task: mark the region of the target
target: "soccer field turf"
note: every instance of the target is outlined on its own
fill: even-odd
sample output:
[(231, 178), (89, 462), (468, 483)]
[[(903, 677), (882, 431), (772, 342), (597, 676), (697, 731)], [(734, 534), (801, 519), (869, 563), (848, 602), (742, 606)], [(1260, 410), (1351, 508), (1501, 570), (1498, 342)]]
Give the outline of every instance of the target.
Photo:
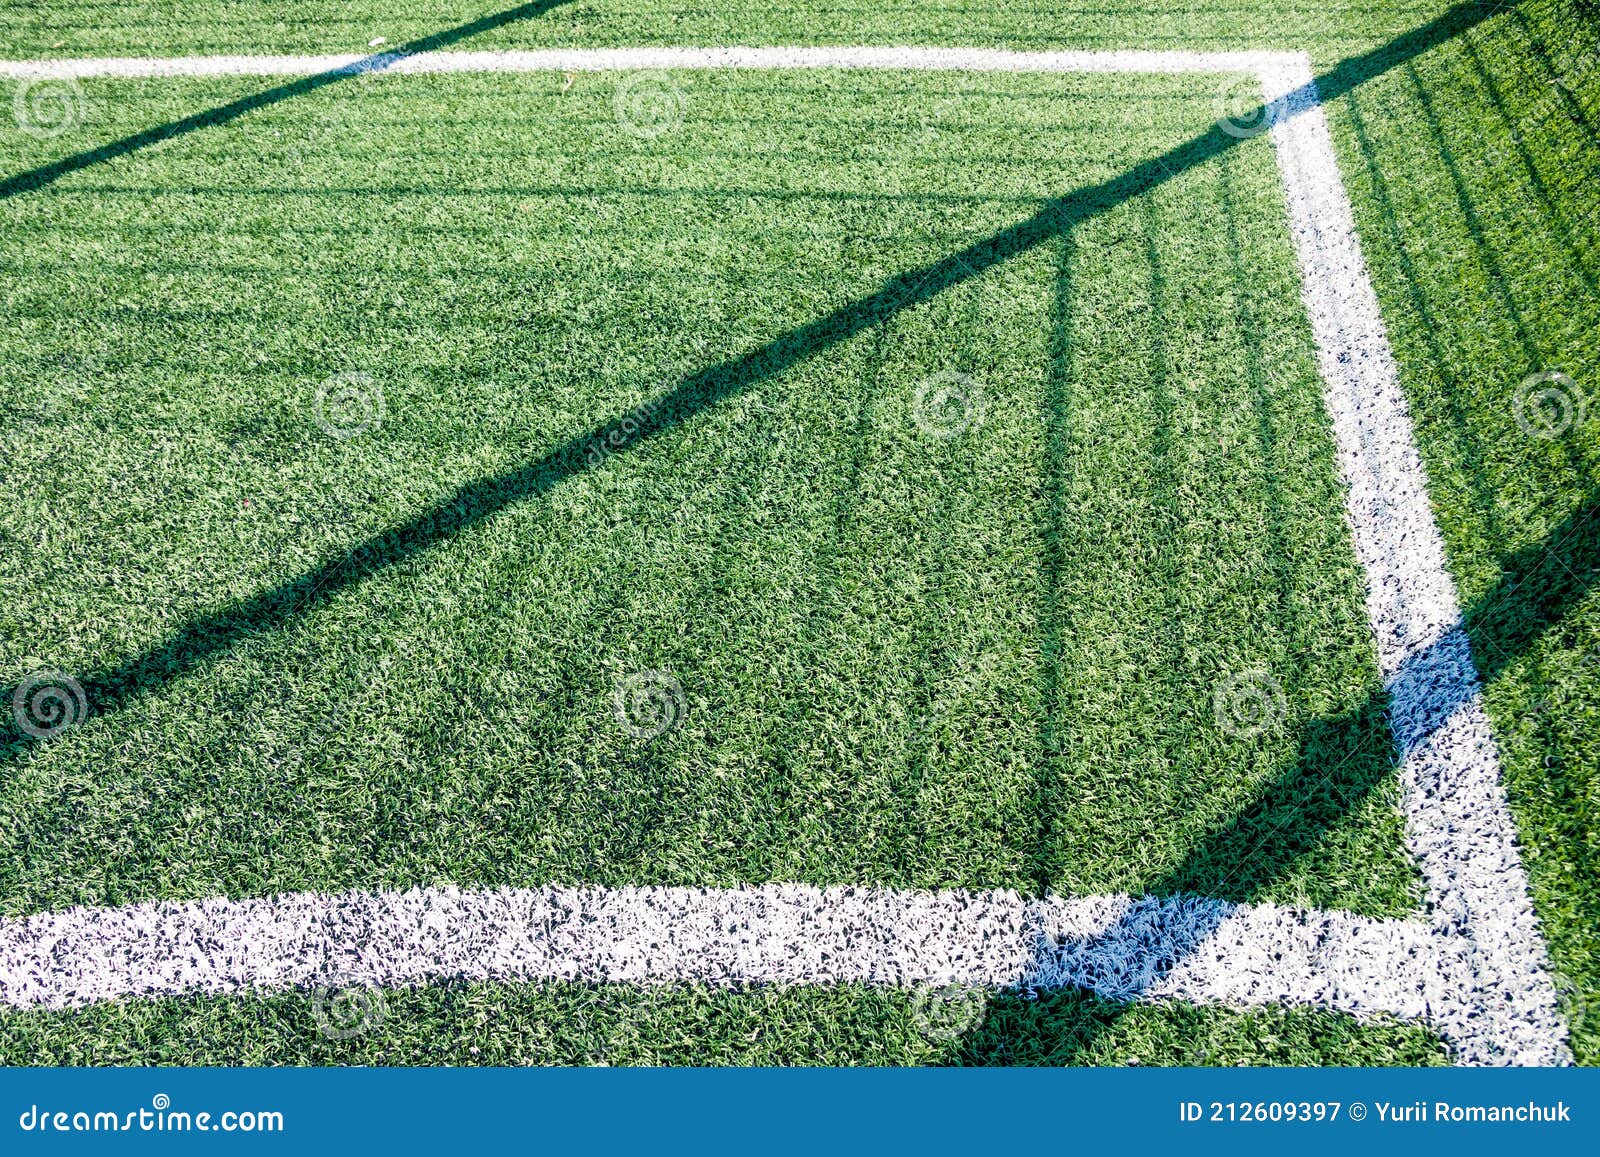
[[(83, 721), (48, 742), (17, 730), (0, 750), (0, 913), (365, 889), (804, 883), (1084, 896), (1186, 894), (1398, 920), (1429, 904), (1406, 838), (1384, 693), (1273, 145), (1255, 134), (1085, 211), (1052, 209), (1216, 131), (1218, 76), (760, 70), (345, 76), (264, 101), (264, 77), (87, 79), (71, 133), (6, 133), (0, 232), (8, 324), (2, 683), (67, 671), (85, 687)], [(1600, 64), (1549, 84), (1549, 40), (1583, 23), (1570, 4), (1448, 9), (1449, 31), (1330, 95), (1329, 117), (1465, 612), (1574, 1053), (1593, 1060), (1596, 659), (1594, 425), (1581, 408), (1596, 364), (1594, 136)], [(1448, 1058), (1427, 1027), (1312, 1009), (1113, 1005), (1076, 991), (957, 993), (876, 986), (500, 984), (463, 978), (387, 991), (356, 1034), (319, 1032), (321, 994), (182, 995), (0, 1013), (4, 1062), (1424, 1063)], [(826, 37), (803, 6), (760, 24), (600, 6), (538, 8), (428, 49), (807, 41), (1107, 48), (1307, 48), (1320, 72), (1438, 18), (1445, 5), (1241, 29), (1126, 10), (1077, 33), (929, 4), (901, 24), (856, 11)], [(390, 27), (341, 4), (261, 27), (195, 3), (154, 24), (0, 22), (0, 57), (363, 50), (380, 34), (390, 46), (490, 15), (443, 6)], [(1556, 438), (1533, 435), (1520, 381), (1559, 368), (1579, 410)], [(983, 247), (1022, 228), (1029, 242), (990, 262)]]

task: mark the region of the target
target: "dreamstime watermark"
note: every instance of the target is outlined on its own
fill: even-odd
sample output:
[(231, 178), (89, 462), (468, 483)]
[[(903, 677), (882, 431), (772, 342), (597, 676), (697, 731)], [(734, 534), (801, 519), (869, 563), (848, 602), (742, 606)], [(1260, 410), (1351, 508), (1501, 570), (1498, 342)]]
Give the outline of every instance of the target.
[(54, 1109), (33, 1104), (19, 1115), (18, 1126), (22, 1132), (153, 1132), (168, 1133), (191, 1132), (284, 1132), (285, 1126), (284, 1113), (273, 1110), (240, 1110), (202, 1111), (173, 1110), (170, 1095), (158, 1093), (151, 1098), (150, 1106), (124, 1112), (104, 1109)]
[(331, 376), (320, 383), (313, 397), (313, 413), (315, 422), (324, 432), (338, 440), (350, 440), (380, 427), (386, 416), (386, 405), (381, 386), (369, 374), (359, 371), (346, 371)]
[(88, 113), (88, 101), (83, 89), (75, 78), (39, 78), (22, 80), (13, 93), (13, 115), (18, 128), (27, 135), (39, 139), (48, 139), (61, 136), (84, 122)]
[(286, 163), (297, 171), (315, 165), (319, 158), (335, 158), (339, 156), (339, 149), (349, 138), (349, 128), (341, 119), (337, 119), (324, 112), (307, 127), (291, 139), (286, 146), (284, 156)]
[(646, 70), (629, 74), (618, 83), (613, 96), (613, 106), (617, 124), (628, 134), (643, 140), (652, 140), (682, 128), (686, 100), (684, 90), (670, 73), (658, 70)]
[(601, 465), (613, 455), (623, 450), (645, 429), (662, 404), (660, 398), (652, 397), (614, 423), (607, 432), (591, 440), (586, 449), (585, 458), (586, 466), (593, 468)]
[(336, 985), (318, 987), (313, 994), (313, 1016), (319, 1035), (330, 1040), (346, 1040), (361, 1036), (380, 1027), (387, 1015), (387, 1005), (382, 991), (376, 987), (355, 984), (342, 986)]
[(1282, 721), (1288, 708), (1280, 683), (1266, 672), (1258, 670), (1248, 670), (1229, 676), (1216, 686), (1213, 698), (1214, 716), (1217, 727), (1225, 734), (1239, 738), (1251, 738), (1275, 729)]
[(661, 670), (645, 670), (617, 679), (613, 704), (615, 719), (628, 735), (642, 741), (652, 740), (674, 729), (681, 721), (687, 709), (687, 702), (681, 683), (672, 673)]
[(964, 669), (942, 682), (931, 696), (924, 709), (911, 715), (908, 721), (908, 731), (913, 741), (924, 745), (930, 752), (942, 742), (950, 732), (970, 723), (971, 715), (981, 710), (980, 706), (993, 686), (992, 667), (979, 666)]
[(1562, 1013), (1566, 1020), (1570, 1036), (1574, 1039), (1594, 1031), (1597, 1026), (1590, 1011), (1598, 998), (1582, 984), (1576, 983), (1562, 972), (1551, 973), (1551, 979)]
[(1562, 103), (1575, 100), (1574, 94), (1580, 82), (1600, 65), (1600, 52), (1591, 52), (1570, 69), (1549, 82), (1548, 89), (1530, 110), (1517, 117), (1506, 141), (1489, 138), (1485, 157), (1491, 167), (1497, 167), (1508, 158), (1507, 143), (1512, 151), (1524, 147), (1526, 139), (1524, 128), (1530, 133), (1537, 133), (1555, 116)]
[(949, 1042), (958, 1039), (974, 1028), (982, 1019), (987, 1003), (987, 991), (980, 986), (958, 983), (949, 983), (942, 985), (922, 985), (914, 990), (911, 1005), (912, 1019), (922, 1037), (935, 1042)]
[(18, 684), (12, 695), (12, 712), (17, 725), (24, 733), (36, 739), (51, 739), (81, 722), (88, 716), (89, 706), (85, 690), (77, 680), (59, 671), (46, 671), (31, 675)]
[(925, 107), (919, 118), (922, 139), (925, 144), (937, 138), (941, 129), (946, 126), (952, 114), (961, 107), (960, 96), (950, 95), (933, 102)]
[(1522, 380), (1513, 396), (1512, 403), (1513, 414), (1519, 428), (1528, 436), (1549, 441), (1558, 438), (1585, 421), (1586, 414), (1586, 399), (1574, 380), (1569, 375), (1557, 370), (1547, 370), (1530, 375)]
[(78, 359), (68, 356), (63, 356), (57, 360), (57, 370), (50, 384), (43, 409), (48, 420), (63, 417), (69, 410), (82, 403), (87, 392), (85, 381), (90, 372), (90, 367)]
[(585, 1053), (584, 1063), (591, 1067), (610, 1067), (614, 1065), (637, 1065), (650, 1062), (643, 1060), (656, 1005), (655, 989), (648, 987), (640, 989), (619, 988), (618, 992), (626, 1003), (609, 1030), (602, 1033), (599, 1040)]
[(19, 415), (21, 421), (45, 424), (55, 423), (67, 417), (73, 409), (81, 405), (87, 393), (84, 381), (89, 375), (90, 367), (76, 358), (68, 355), (60, 355), (55, 359), (53, 372), (47, 371), (42, 377), (37, 395), (37, 404), (29, 408), (22, 408)]
[(1214, 99), (1214, 109), (1217, 127), (1227, 135), (1236, 139), (1247, 139), (1258, 135), (1270, 128), (1272, 121), (1271, 114), (1262, 94), (1259, 82), (1254, 76), (1239, 75), (1227, 79), (1219, 89)]
[[(309, 758), (320, 756), (325, 759), (337, 751), (337, 744), (350, 734), (351, 726), (370, 714), (372, 700), (383, 695), (391, 685), (390, 680), (396, 663), (411, 660), (413, 653), (411, 640), (391, 639), (379, 654), (357, 671), (337, 694), (338, 708), (312, 717), (316, 720), (302, 738), (284, 753), (274, 747), (265, 749), (268, 765), (274, 768), (304, 768)], [(346, 564), (359, 567), (354, 552), (346, 554)], [(343, 511), (342, 522), (350, 521), (349, 511)]]
[(916, 389), (912, 411), (913, 421), (920, 432), (940, 439), (951, 439), (982, 424), (986, 415), (986, 401), (981, 384), (969, 375), (955, 371), (945, 371), (921, 381)]
[[(1522, 712), (1524, 717), (1531, 719), (1544, 715), (1565, 704), (1571, 695), (1571, 684), (1567, 684), (1548, 694), (1541, 695), (1530, 703)], [(1594, 647), (1587, 651), (1578, 664), (1579, 671), (1585, 677), (1579, 685), (1585, 687), (1592, 686), (1596, 673), (1600, 671), (1600, 647)]]

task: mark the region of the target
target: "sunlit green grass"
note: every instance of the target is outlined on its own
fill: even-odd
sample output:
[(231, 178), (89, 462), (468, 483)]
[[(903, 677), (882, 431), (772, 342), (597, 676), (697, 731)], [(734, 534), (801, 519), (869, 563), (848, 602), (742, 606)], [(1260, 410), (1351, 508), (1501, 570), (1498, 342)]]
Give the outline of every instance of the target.
[(1434, 1065), (1448, 1059), (1425, 1030), (1382, 1020), (1364, 1024), (1332, 1014), (1272, 1008), (1244, 1012), (1180, 1005), (1117, 1007), (1074, 992), (1047, 993), (1036, 999), (941, 990), (934, 993), (854, 986), (730, 990), (695, 987), (449, 984), (365, 996), (357, 1034), (329, 1037), (331, 995), (297, 992), (260, 996), (118, 1002), (71, 1013), (9, 1012), (0, 1017), (0, 1062), (15, 1064), (163, 1064), (264, 1065), (292, 1063), (390, 1065), (1214, 1065), (1306, 1064), (1328, 1059), (1355, 1065)]
[[(1209, 127), (1213, 93), (1204, 80), (738, 76), (682, 75), (685, 126), (646, 143), (617, 130), (610, 77), (380, 78), (327, 88), (0, 202), (8, 395), (0, 684), (42, 667), (110, 671), (178, 635), (193, 651), (64, 738), (6, 755), (3, 896), (10, 913), (75, 902), (423, 882), (731, 882), (759, 879), (1205, 892), (1402, 914), (1414, 903), (1415, 875), (1401, 852), (1375, 678), (1267, 142), (1256, 140), (678, 422), (663, 434), (288, 616), (288, 625), (214, 647), (183, 631), (439, 504), (461, 486), (536, 460), (701, 368), (748, 351)], [(1594, 1059), (1597, 940), (1595, 518), (1599, 69), (1589, 6), (1536, 0), (1504, 9), (1393, 70), (1379, 56), (1329, 112), (1488, 690), (1527, 861), (1582, 1060)], [(932, 6), (706, 12), (598, 2), (487, 27), (464, 46), (841, 41), (1083, 47), (1304, 48), (1325, 69), (1426, 23), (1450, 5), (1169, 12)], [(177, 51), (354, 51), (436, 33), (492, 8), (432, 6), (373, 28), (360, 5), (307, 5), (280, 19), (198, 3), (119, 21), (11, 5), (0, 19), (0, 56)], [(1335, 1016), (1137, 1010), (1075, 1035), (1040, 1026), (967, 1059), (1176, 1059), (1198, 1016), (1249, 1042), (1226, 1059), (1384, 1063), (1423, 1055)], [(190, 1029), (259, 1015), (261, 1005), (223, 1000), (4, 1017), (4, 1053), (78, 1060), (197, 1057)], [(88, 84), (90, 123), (52, 143), (0, 135), (6, 174), (261, 90), (262, 81)], [(876, 1029), (857, 999), (817, 995), (827, 1033), (867, 1033), (837, 1050), (779, 1035), (765, 1059), (962, 1060), (880, 1043), (920, 1037), (903, 1007)], [(340, 443), (310, 420), (316, 384), (340, 370), (369, 373), (387, 403), (380, 428)], [(645, 744), (611, 717), (618, 677), (671, 670), (686, 694), (682, 724)], [(1587, 390), (1589, 418), (1553, 440), (1528, 437), (1513, 418), (1518, 382), (1556, 368)], [(1211, 691), (1233, 671), (1264, 671), (1286, 692), (1282, 724), (1246, 740), (1216, 729)], [(952, 439), (927, 438), (910, 419), (918, 385), (957, 372), (982, 385), (984, 420)], [(640, 1057), (685, 1060), (717, 1033), (681, 1009), (650, 1021)], [(316, 1039), (293, 1038), (209, 1055), (318, 1059)], [(444, 995), (411, 1000), (426, 1034), (464, 1014)], [(566, 998), (484, 990), (487, 1007)], [(496, 1043), (508, 1060), (543, 1056), (514, 1033)]]
[(956, 0), (795, 0), (758, 4), (709, 4), (696, 0), (561, 0), (532, 4), (509, 0), (418, 0), (399, 11), (376, 0), (293, 0), (269, 3), (234, 0), (23, 0), (0, 9), (0, 44), (10, 44), (3, 54), (27, 58), (57, 55), (176, 55), (188, 53), (377, 52), (473, 26), (472, 48), (662, 44), (917, 43), (1046, 48), (1057, 46), (1226, 50), (1267, 45), (1350, 55), (1403, 34), (1451, 7), (1447, 0), (1349, 0), (1165, 4), (1144, 0), (1080, 3), (1069, 0), (1012, 0), (1000, 5), (974, 5)]
[[(757, 382), (535, 495), (506, 492), (490, 517), (421, 550), (374, 557), (371, 576), (326, 594), (277, 629), (221, 649), (184, 628), (382, 529), (450, 505), (455, 488), (510, 472), (665, 392), (681, 377), (770, 341), (1035, 212), (1043, 201), (1158, 153), (1207, 120), (1206, 83), (825, 75), (680, 77), (688, 122), (648, 142), (619, 130), (609, 100), (618, 78), (377, 78), (84, 174), (4, 206), (15, 262), (8, 355), (27, 371), (8, 530), (51, 545), (10, 559), (11, 673), (109, 670), (178, 633), (179, 676), (143, 671), (115, 709), (45, 747), (19, 739), (6, 785), (9, 908), (412, 883), (704, 883), (781, 880), (1102, 891), (1160, 887), (1403, 914), (1412, 884), (1388, 790), (1308, 833), (1289, 814), (1255, 816), (1248, 846), (1208, 841), (1298, 763), (1354, 785), (1388, 766), (1381, 726), (1326, 743), (1313, 725), (1371, 700), (1376, 679), (1266, 142), (1240, 150), (840, 342), (819, 334)], [(647, 743), (613, 718), (618, 682), (659, 670), (682, 687), (682, 723)], [(318, 428), (311, 395), (335, 373), (366, 373), (385, 410), (373, 429), (343, 440)], [(1287, 715), (1254, 735), (1218, 727), (1214, 688), (1251, 672), (1281, 688)], [(148, 121), (155, 103), (221, 99), (217, 85), (106, 85), (91, 99)], [(907, 110), (941, 101), (962, 113), (926, 125)], [(302, 133), (332, 119), (343, 127), (306, 152)], [(940, 413), (928, 383), (963, 395)]]
[[(19, 368), (6, 537), (36, 546), (7, 556), (7, 677), (47, 667), (80, 673), (103, 697), (87, 723), (44, 745), (17, 735), (4, 785), (5, 905), (14, 914), (72, 904), (416, 884), (821, 882), (1097, 891), (1182, 890), (1400, 915), (1414, 904), (1415, 874), (1402, 849), (1374, 668), (1269, 146), (1259, 139), (836, 341), (826, 325), (894, 276), (962, 250), (1207, 128), (1212, 112), (1207, 80), (820, 74), (676, 76), (685, 123), (647, 140), (618, 127), (612, 77), (365, 78), (74, 175), (0, 205), (11, 271), (5, 356)], [(518, 473), (700, 372), (777, 340), (784, 351), (758, 379), (666, 419), (659, 435), (530, 482)], [(294, 613), (249, 626), (259, 596), (397, 524), (449, 518), (464, 485), (485, 516), (441, 537), (421, 530)], [(105, 135), (249, 92), (248, 82), (92, 82), (86, 94)], [(654, 671), (681, 687), (681, 720), (663, 735), (641, 739), (616, 719), (617, 688)], [(313, 395), (338, 373), (383, 402), (381, 420), (348, 439), (319, 428)], [(1260, 730), (1218, 726), (1216, 687), (1239, 676), (1267, 681), (1284, 705)], [(1271, 800), (1273, 785), (1299, 776), (1323, 802)], [(246, 626), (219, 644), (214, 625), (231, 614)]]

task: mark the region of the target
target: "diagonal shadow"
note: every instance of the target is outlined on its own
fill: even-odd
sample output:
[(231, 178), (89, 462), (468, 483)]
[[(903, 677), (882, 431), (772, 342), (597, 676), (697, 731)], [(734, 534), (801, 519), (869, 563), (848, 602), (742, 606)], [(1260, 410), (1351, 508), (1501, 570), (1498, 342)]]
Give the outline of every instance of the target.
[[(1201, 951), (1229, 913), (1229, 905), (1191, 898), (1220, 896), (1231, 879), (1247, 871), (1262, 879), (1282, 875), (1315, 849), (1334, 825), (1361, 805), (1380, 784), (1392, 781), (1391, 763), (1375, 773), (1369, 761), (1329, 762), (1331, 751), (1370, 751), (1372, 729), (1387, 731), (1388, 692), (1378, 688), (1363, 703), (1341, 716), (1313, 721), (1304, 732), (1295, 764), (1248, 808), (1198, 842), (1183, 861), (1145, 885), (1146, 896), (1182, 898), (1167, 901), (1168, 917), (1154, 920), (1156, 904), (1138, 903), (1094, 938), (1058, 942), (1043, 934), (1034, 949), (1032, 972), (1046, 977), (1070, 959), (1073, 976), (1094, 975), (1093, 990), (1020, 1017), (1007, 996), (994, 999), (1002, 1014), (963, 1041), (951, 1063), (1074, 1063), (1136, 1006), (1131, 1004), (1191, 955)], [(1592, 494), (1544, 538), (1503, 558), (1500, 581), (1464, 611), (1465, 630), (1486, 686), (1563, 622), (1566, 613), (1600, 585), (1600, 494)], [(1392, 681), (1430, 677), (1433, 669), (1458, 665), (1462, 635), (1455, 633), (1410, 659)], [(1401, 739), (1411, 751), (1467, 701), (1471, 687), (1457, 684), (1455, 697), (1441, 698), (1427, 725)], [(1594, 898), (1583, 918), (1600, 921), (1600, 898)]]
[[(464, 485), (444, 501), (401, 524), (361, 542), (309, 572), (190, 622), (156, 645), (116, 666), (78, 676), (94, 713), (107, 714), (225, 653), (245, 639), (277, 628), (363, 578), (447, 540), (517, 502), (542, 496), (562, 481), (673, 428), (714, 405), (850, 339), (895, 314), (1066, 232), (1078, 224), (1200, 165), (1238, 144), (1241, 139), (1216, 126), (1117, 176), (1049, 201), (1035, 214), (957, 252), (889, 279), (880, 289), (786, 333), (744, 355), (693, 373), (665, 394), (564, 443), (522, 467)], [(233, 120), (248, 111), (356, 75), (353, 66), (289, 84), (0, 182), (0, 196), (12, 196), (176, 134)], [(1313, 81), (1323, 100), (1332, 100), (1503, 11), (1503, 4), (1458, 3), (1436, 19), (1362, 55), (1347, 59)], [(489, 28), (544, 12), (563, 0), (541, 0), (404, 46), (392, 57), (444, 46)], [(38, 740), (14, 730), (0, 749), (0, 767), (16, 759)]]
[[(1513, 291), (1514, 280), (1508, 273), (1496, 247), (1489, 242), (1486, 225), (1474, 205), (1469, 185), (1455, 154), (1450, 145), (1434, 102), (1421, 78), (1409, 64), (1405, 71), (1440, 162), (1448, 175), (1461, 219), (1467, 230), (1487, 282), (1500, 302), (1501, 309), (1512, 328), (1529, 366), (1546, 366), (1553, 363), (1544, 344), (1538, 340)], [(1579, 444), (1569, 441), (1562, 444), (1574, 474), (1580, 481), (1587, 472), (1586, 458)], [(1559, 224), (1561, 219), (1551, 212), (1547, 201), (1547, 218)], [(1577, 267), (1587, 277), (1587, 268), (1580, 263)], [(1470, 42), (1464, 38), (1462, 42), (1470, 48)]]
[(466, 39), (513, 22), (535, 18), (572, 0), (536, 0), (409, 42), (387, 52), (371, 55), (346, 66), (302, 78), (114, 141), (0, 180), (0, 199), (43, 188), (70, 174), (125, 156), (153, 145), (201, 129), (225, 125), (257, 109), (312, 92), (362, 74), (382, 71), (406, 57), (447, 47)]
[[(1419, 272), (1411, 245), (1403, 234), (1389, 181), (1378, 161), (1375, 141), (1362, 100), (1353, 95), (1347, 105), (1350, 127), (1370, 181), (1371, 202), (1387, 234), (1388, 246), (1399, 268), (1407, 301), (1420, 324), (1415, 327), (1428, 351), (1428, 363), (1447, 388), (1441, 391), (1448, 423), (1440, 423), (1452, 442), (1456, 459), (1477, 464), (1488, 460), (1481, 436), (1467, 412), (1463, 399), (1470, 395), (1440, 342), (1444, 327), (1423, 289), (1430, 283)], [(1493, 482), (1482, 469), (1472, 469), (1467, 476), (1478, 513), (1493, 540), (1505, 538)]]
[[(450, 499), (301, 576), (187, 625), (153, 648), (114, 668), (86, 675), (81, 681), (98, 711), (108, 712), (225, 652), (246, 637), (275, 629), (338, 590), (473, 526), (515, 502), (540, 496), (560, 481), (677, 425), (690, 417), (996, 265), (1217, 156), (1238, 140), (1214, 128), (1112, 179), (1051, 201), (1033, 216), (941, 260), (891, 278), (879, 290), (787, 333), (750, 353), (694, 373), (641, 410), (608, 421), (523, 467), (461, 487)], [(1248, 863), (1257, 879), (1280, 874), (1315, 846), (1331, 827), (1388, 776), (1367, 769), (1339, 779), (1348, 759), (1330, 759), (1330, 752), (1369, 749), (1371, 728), (1385, 728), (1386, 693), (1379, 691), (1355, 711), (1308, 727), (1296, 764), (1247, 809), (1214, 831), (1180, 864), (1149, 884), (1149, 892), (1216, 891)], [(1559, 621), (1566, 608), (1594, 585), (1597, 564), (1595, 502), (1589, 501), (1549, 541), (1507, 560), (1507, 580), (1467, 612), (1474, 643), (1490, 660), (1483, 673), (1488, 680)], [(38, 189), (66, 175), (191, 130), (227, 123), (251, 110), (385, 65), (403, 55), (437, 48), (496, 25), (538, 14), (565, 0), (530, 4), (405, 46), (399, 51), (298, 81), (1, 181), (0, 198)], [(1507, 6), (1466, 3), (1366, 54), (1344, 61), (1315, 81), (1323, 99), (1331, 100), (1476, 25)], [(1161, 946), (1142, 984), (1146, 988), (1203, 941), (1205, 929), (1197, 924), (1194, 937)], [(1511, 580), (1553, 562), (1569, 577), (1563, 584)], [(20, 737), (0, 751), (0, 762), (16, 758), (31, 742)], [(1078, 1051), (1124, 1013), (1119, 1009), (1073, 1046)], [(1263, 841), (1288, 830), (1292, 838)]]

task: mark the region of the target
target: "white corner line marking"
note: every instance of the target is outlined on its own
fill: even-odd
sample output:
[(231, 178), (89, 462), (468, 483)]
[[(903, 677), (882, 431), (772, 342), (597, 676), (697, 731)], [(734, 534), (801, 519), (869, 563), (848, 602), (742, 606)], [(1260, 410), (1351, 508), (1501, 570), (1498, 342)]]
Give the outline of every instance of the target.
[(1261, 72), (1297, 258), (1346, 491), (1347, 524), (1366, 577), (1368, 615), (1376, 640), (1400, 767), (1408, 846), (1422, 867), (1431, 924), (1437, 936), (1465, 941), (1471, 966), (1471, 992), (1434, 1013), (1441, 1032), (1467, 1063), (1563, 1064), (1571, 1057), (1501, 778), (1499, 753), (1481, 702), (1480, 689), (1400, 382), (1309, 61)]
[(1429, 916), (1400, 922), (1189, 897), (1025, 900), (1010, 892), (921, 892), (776, 884), (727, 890), (676, 888), (427, 889), (83, 908), (0, 921), (0, 1004), (67, 1007), (124, 996), (267, 989), (321, 983), (409, 984), (439, 978), (895, 984), (966, 982), (994, 987), (1083, 986), (1110, 1000), (1172, 999), (1241, 1005), (1298, 1004), (1429, 1022), (1465, 1064), (1557, 1064), (1571, 1059), (1500, 776), (1500, 766), (1389, 343), (1366, 267), (1309, 59), (1303, 53), (1091, 52), (841, 46), (581, 49), (332, 56), (243, 56), (0, 61), (0, 78), (43, 79), (696, 69), (889, 69), (1071, 73), (1248, 73), (1261, 81), (1347, 497), (1347, 522), (1368, 583), (1367, 607), (1388, 692), (1400, 765), (1408, 845), (1422, 866)]

